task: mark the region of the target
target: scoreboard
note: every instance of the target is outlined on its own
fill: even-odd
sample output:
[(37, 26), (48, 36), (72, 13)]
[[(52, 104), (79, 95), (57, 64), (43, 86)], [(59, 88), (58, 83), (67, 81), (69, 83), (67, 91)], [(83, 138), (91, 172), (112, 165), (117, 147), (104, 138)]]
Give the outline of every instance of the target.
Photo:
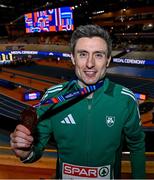
[(50, 9), (42, 11), (38, 11), (30, 13), (25, 14), (25, 19), (26, 33), (43, 32), (47, 32), (66, 31), (70, 31), (74, 30), (73, 12), (73, 8), (71, 7), (59, 7), (61, 8)]

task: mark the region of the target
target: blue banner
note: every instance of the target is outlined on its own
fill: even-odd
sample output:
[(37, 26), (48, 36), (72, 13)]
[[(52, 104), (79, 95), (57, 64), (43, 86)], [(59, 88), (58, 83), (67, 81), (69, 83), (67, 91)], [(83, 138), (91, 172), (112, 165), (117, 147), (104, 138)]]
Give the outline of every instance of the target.
[(142, 65), (154, 65), (154, 60), (148, 60), (140, 59), (136, 59), (122, 58), (113, 58), (112, 61), (114, 63), (127, 64)]

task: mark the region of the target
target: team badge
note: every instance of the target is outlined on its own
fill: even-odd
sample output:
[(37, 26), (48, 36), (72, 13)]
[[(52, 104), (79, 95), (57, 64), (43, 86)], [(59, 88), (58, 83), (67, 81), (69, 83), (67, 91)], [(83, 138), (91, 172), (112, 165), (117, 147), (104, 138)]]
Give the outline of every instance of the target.
[(115, 121), (115, 116), (106, 116), (106, 123), (108, 127), (112, 127), (114, 125)]

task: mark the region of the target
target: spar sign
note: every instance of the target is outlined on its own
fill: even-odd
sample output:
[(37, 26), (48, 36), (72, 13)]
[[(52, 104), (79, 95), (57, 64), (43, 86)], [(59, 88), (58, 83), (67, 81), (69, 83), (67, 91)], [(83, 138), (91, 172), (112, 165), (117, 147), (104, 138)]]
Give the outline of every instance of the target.
[(98, 167), (79, 166), (66, 163), (63, 163), (62, 174), (62, 178), (74, 179), (77, 178), (91, 178), (104, 179), (108, 179), (112, 178), (109, 176), (111, 175), (110, 170), (110, 165)]

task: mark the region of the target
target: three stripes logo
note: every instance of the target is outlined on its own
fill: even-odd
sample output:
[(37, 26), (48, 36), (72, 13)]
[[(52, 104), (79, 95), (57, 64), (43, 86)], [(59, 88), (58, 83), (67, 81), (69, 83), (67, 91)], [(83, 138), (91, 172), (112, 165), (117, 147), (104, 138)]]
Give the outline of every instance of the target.
[(136, 99), (133, 92), (126, 88), (122, 88), (122, 89), (121, 93), (125, 95), (129, 96), (133, 99), (134, 99), (135, 102), (136, 100)]
[(76, 124), (76, 123), (72, 115), (73, 114), (68, 114), (67, 117), (66, 117), (60, 122), (63, 124)]
[(63, 89), (63, 85), (61, 84), (54, 86), (49, 88), (46, 92), (44, 96), (42, 97), (41, 101), (45, 100), (50, 94), (59, 92), (60, 91)]
[[(131, 91), (127, 88), (122, 88), (122, 89), (121, 93), (125, 95), (130, 96), (133, 100), (137, 102), (136, 98), (133, 92)], [(136, 106), (138, 114), (139, 119), (140, 117), (140, 115), (139, 108), (140, 107)], [(139, 124), (140, 126), (141, 124), (141, 120)]]

